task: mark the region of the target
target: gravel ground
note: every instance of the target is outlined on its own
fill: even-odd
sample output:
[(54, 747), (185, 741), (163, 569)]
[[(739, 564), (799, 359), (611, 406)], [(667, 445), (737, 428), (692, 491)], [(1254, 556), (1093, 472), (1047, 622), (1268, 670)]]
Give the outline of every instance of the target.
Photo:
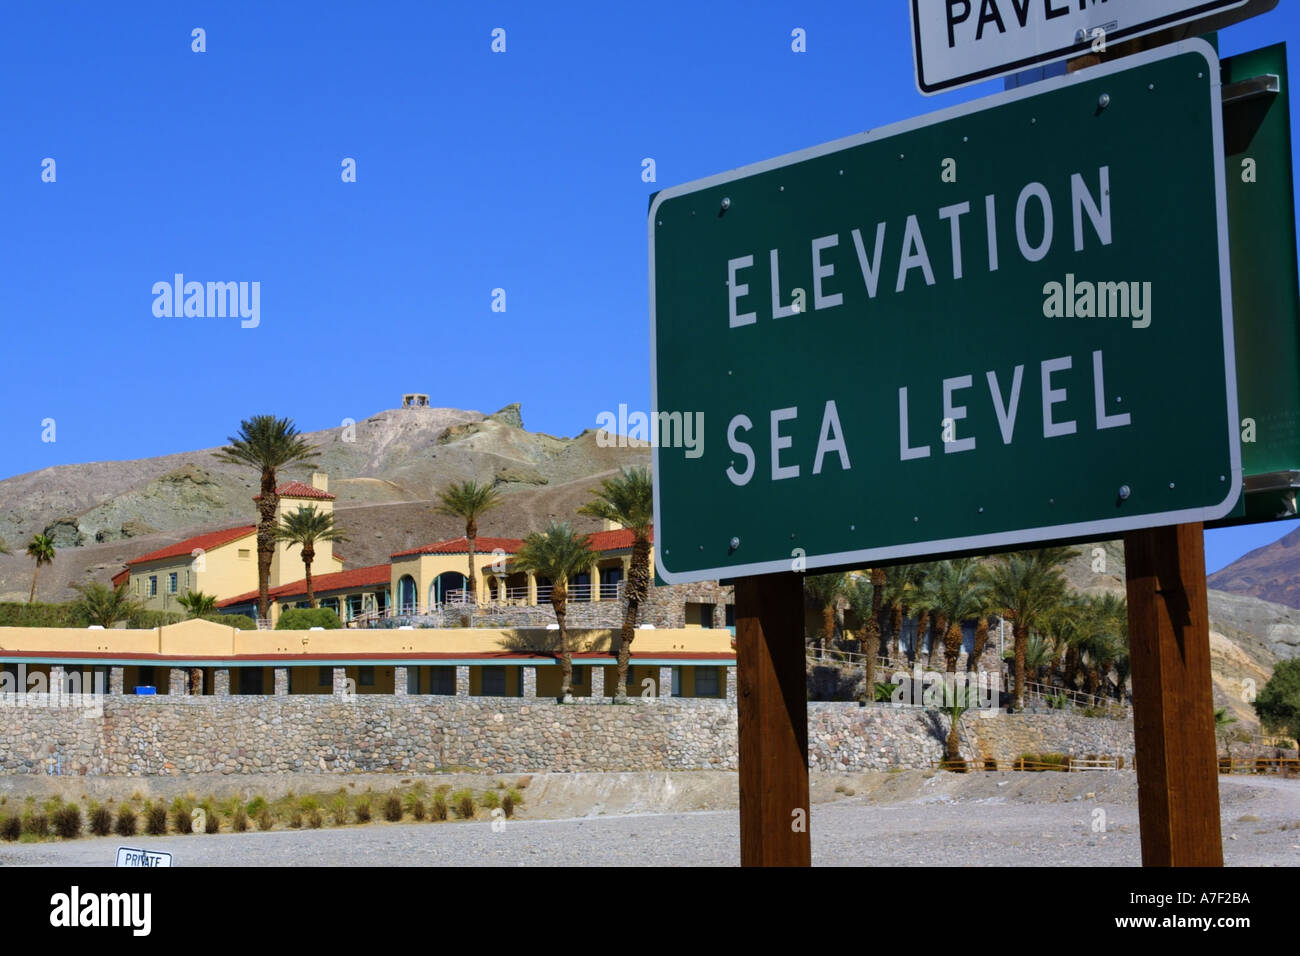
[[(1140, 864), (1135, 782), (1131, 774), (1083, 775), (1012, 774), (934, 775), (915, 773), (815, 777), (811, 827), (814, 864), (823, 866), (992, 865), (1073, 866), (1135, 866)], [(555, 865), (722, 866), (738, 864), (738, 819), (735, 809), (666, 813), (621, 813), (604, 817), (603, 799), (582, 818), (510, 820), (499, 832), (489, 822), (375, 824), (334, 829), (189, 836), (81, 839), (74, 841), (0, 845), (0, 865), (112, 865), (119, 844), (171, 851), (177, 865), (246, 866), (266, 865), (499, 866)], [(1300, 866), (1300, 781), (1265, 778), (1221, 778), (1225, 862), (1231, 866)], [(1093, 832), (1099, 809), (1104, 812), (1105, 832)], [(572, 775), (562, 775), (570, 791), (583, 784)]]

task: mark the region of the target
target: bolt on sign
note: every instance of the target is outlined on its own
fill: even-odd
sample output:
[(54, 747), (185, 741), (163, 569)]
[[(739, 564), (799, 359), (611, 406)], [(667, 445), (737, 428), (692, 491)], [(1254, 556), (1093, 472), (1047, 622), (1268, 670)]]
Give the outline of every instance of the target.
[(1278, 0), (911, 0), (910, 6), (917, 85), (922, 93), (932, 94), (1096, 50), (1101, 53), (1107, 46), (1174, 26), (1214, 18), (1207, 30), (1272, 9)]
[[(997, 548), (1218, 518), (1233, 508), (1241, 485), (1217, 56), (1206, 42), (1193, 40), (659, 192), (649, 214), (652, 385), (658, 432), (654, 444), (656, 569), (668, 584)], [(702, 412), (703, 433), (687, 447), (673, 423)]]

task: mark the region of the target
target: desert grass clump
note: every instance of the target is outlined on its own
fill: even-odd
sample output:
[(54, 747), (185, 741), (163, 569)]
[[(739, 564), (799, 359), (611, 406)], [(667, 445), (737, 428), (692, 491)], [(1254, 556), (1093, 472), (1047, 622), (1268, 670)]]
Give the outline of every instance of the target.
[(356, 821), (363, 824), (370, 822), (372, 817), (372, 808), (368, 798), (364, 798), (357, 803), (354, 810)]
[(469, 789), (464, 789), (452, 795), (451, 804), (457, 816), (462, 819), (473, 819), (477, 809), (473, 794)]
[(244, 806), (240, 805), (236, 807), (232, 817), (232, 831), (242, 833), (247, 831), (249, 826), (249, 820), (247, 812)]
[(147, 834), (156, 836), (167, 834), (167, 809), (161, 802), (155, 803), (150, 802), (145, 808), (145, 829)]
[(292, 811), (288, 821), (288, 826), (293, 829), (301, 829), (304, 823), (303, 815), (301, 811), (296, 809)]
[(220, 827), (220, 818), (214, 806), (209, 805), (205, 807), (206, 817), (204, 824), (204, 832), (207, 834), (214, 834), (219, 833)]
[(500, 805), (503, 812), (506, 818), (512, 817), (515, 809), (515, 802), (508, 790), (501, 798)]
[(406, 795), (406, 808), (414, 820), (419, 821), (425, 820), (427, 813), (427, 808), (423, 799), (424, 793), (422, 786), (419, 790), (413, 790)]
[(83, 823), (80, 808), (74, 804), (68, 804), (59, 808), (53, 815), (53, 826), (56, 834), (63, 839), (74, 839), (81, 836)]
[(129, 837), (136, 835), (138, 828), (138, 821), (136, 811), (129, 805), (124, 803), (120, 806), (114, 822), (114, 831), (118, 836)]
[(307, 816), (308, 825), (313, 829), (320, 829), (324, 823), (324, 816), (321, 809), (317, 808), (310, 811)]
[(192, 807), (185, 801), (178, 797), (174, 801), (171, 808), (172, 824), (178, 834), (191, 834), (193, 830), (193, 824)]
[(22, 833), (22, 822), (19, 816), (11, 815), (0, 819), (0, 837), (7, 841), (12, 842), (17, 841), (20, 837)]
[(432, 820), (437, 821), (446, 821), (448, 817), (448, 806), (446, 798), (442, 793), (438, 793), (433, 796), (430, 805), (430, 815)]
[(349, 804), (346, 795), (342, 794), (338, 794), (330, 800), (330, 813), (335, 826), (339, 826), (346, 825), (349, 821)]
[(495, 809), (500, 806), (500, 795), (494, 790), (487, 790), (483, 792), (479, 802), (485, 808), (489, 810)]
[(113, 826), (113, 819), (111, 811), (107, 806), (100, 804), (95, 804), (90, 808), (89, 817), (89, 829), (92, 835), (99, 836), (106, 836), (111, 834)]
[(263, 831), (270, 831), (274, 825), (275, 819), (268, 806), (263, 806), (257, 815), (256, 820), (258, 828)]
[(32, 810), (23, 817), (23, 834), (39, 839), (47, 837), (49, 833), (49, 818), (45, 812)]
[(261, 813), (268, 805), (266, 800), (263, 796), (258, 795), (248, 802), (245, 808), (248, 815), (254, 818), (258, 817)]
[(397, 822), (401, 820), (404, 812), (401, 798), (397, 793), (392, 793), (387, 796), (383, 804), (383, 814), (385, 819), (390, 822)]

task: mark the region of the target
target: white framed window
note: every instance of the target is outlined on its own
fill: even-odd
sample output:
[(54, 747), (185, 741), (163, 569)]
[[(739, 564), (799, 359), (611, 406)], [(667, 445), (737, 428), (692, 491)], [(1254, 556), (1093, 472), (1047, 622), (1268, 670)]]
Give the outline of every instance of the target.
[(178, 572), (170, 572), (168, 576), (168, 592), (171, 594), (176, 594), (178, 589)]
[(149, 589), (148, 593), (150, 597), (158, 595), (157, 594), (158, 579), (156, 575), (151, 575), (149, 578)]

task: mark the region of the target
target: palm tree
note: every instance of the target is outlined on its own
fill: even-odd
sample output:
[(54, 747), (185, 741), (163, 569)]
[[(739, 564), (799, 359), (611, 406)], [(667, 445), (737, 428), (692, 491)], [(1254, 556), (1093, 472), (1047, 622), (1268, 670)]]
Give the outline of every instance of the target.
[(51, 564), (55, 556), (55, 547), (52, 538), (44, 534), (36, 534), (30, 541), (26, 547), (26, 554), (34, 560), (35, 564), (32, 586), (29, 595), (29, 604), (33, 603), (38, 581), (39, 571), (42, 566)]
[(954, 686), (945, 689), (945, 708), (948, 712), (950, 723), (949, 731), (945, 744), (944, 760), (949, 769), (965, 772), (965, 766), (960, 753), (959, 723), (962, 716), (966, 711), (978, 705), (975, 689), (969, 686)]
[(71, 586), (80, 596), (73, 606), (74, 612), (90, 624), (110, 628), (119, 621), (126, 620), (143, 609), (141, 604), (128, 595), (126, 582), (114, 588), (97, 582), (82, 584), (75, 584)]
[[(875, 605), (881, 600), (881, 588), (876, 586), (865, 575), (859, 574), (849, 578), (845, 586), (844, 593), (848, 600), (849, 606), (861, 623), (863, 636), (862, 647), (864, 658), (864, 700), (874, 702), (876, 685), (875, 674), (880, 638), (878, 619), (871, 615), (879, 610)], [(872, 569), (872, 578), (876, 577), (876, 569)]]
[(844, 594), (847, 580), (846, 573), (834, 574), (810, 575), (803, 579), (805, 593), (821, 611), (823, 619), (821, 657), (825, 658), (833, 639), (834, 632), (836, 604), (840, 596)]
[(1066, 582), (1061, 570), (1062, 564), (1078, 552), (1066, 548), (1051, 547), (1000, 555), (991, 571), (991, 594), (995, 604), (1013, 618), (1014, 660), (1015, 682), (1013, 705), (1016, 710), (1023, 709), (1026, 655), (1030, 632), (1042, 624), (1050, 611), (1063, 600), (1066, 592)]
[(473, 480), (453, 484), (439, 495), (439, 503), (434, 510), (440, 514), (461, 518), (465, 521), (465, 534), (468, 544), (468, 565), (469, 573), (467, 586), (472, 604), (477, 604), (477, 592), (474, 561), (475, 553), (475, 543), (478, 531), (477, 520), (480, 515), (501, 503), (502, 498), (492, 485), (479, 484)]
[(616, 522), (633, 533), (632, 555), (624, 594), (626, 603), (621, 629), (615, 701), (626, 701), (626, 677), (640, 606), (647, 598), (650, 580), (650, 534), (653, 523), (653, 487), (651, 472), (643, 467), (625, 468), (620, 476), (602, 481), (601, 488), (590, 491), (594, 499), (578, 509), (579, 514)]
[(591, 566), (596, 557), (590, 548), (586, 537), (575, 533), (567, 523), (552, 522), (544, 533), (532, 532), (525, 538), (513, 564), (521, 570), (550, 578), (552, 585), (550, 597), (559, 628), (562, 682), (561, 699), (570, 698), (572, 678), (572, 661), (568, 643), (566, 619), (568, 577)]
[(278, 419), (271, 415), (261, 415), (241, 421), (239, 435), (228, 437), (230, 444), (213, 453), (218, 460), (228, 463), (250, 465), (260, 473), (260, 493), (256, 499), (259, 512), (257, 540), (258, 562), (258, 615), (263, 621), (269, 618), (269, 582), (276, 541), (275, 532), (279, 497), (277, 493), (277, 470), (290, 465), (314, 465), (315, 447), (302, 437), (290, 419)]
[(917, 626), (913, 651), (913, 663), (919, 663), (924, 651), (926, 633), (929, 627), (932, 609), (928, 604), (926, 580), (934, 566), (930, 564), (914, 565), (913, 589), (911, 595), (911, 606), (917, 617)]
[(963, 636), (961, 626), (962, 620), (978, 616), (986, 605), (989, 586), (981, 566), (973, 557), (942, 561), (935, 565), (926, 581), (927, 603), (933, 607), (945, 625), (938, 633), (942, 635), (944, 642), (945, 668), (947, 672), (955, 672), (961, 649)]
[(301, 556), (305, 570), (305, 584), (309, 607), (317, 607), (312, 583), (311, 566), (315, 556), (315, 546), (317, 542), (333, 541), (344, 542), (348, 540), (345, 534), (334, 525), (334, 516), (331, 512), (317, 511), (313, 505), (301, 506), (296, 512), (286, 514), (275, 530), (276, 540), (286, 542), (291, 547), (295, 544), (301, 546)]
[(899, 656), (902, 623), (911, 595), (915, 588), (913, 581), (916, 576), (916, 566), (908, 564), (895, 566), (884, 570), (884, 582), (882, 588), (882, 602), (889, 614), (889, 627), (890, 635), (888, 656), (893, 660)]
[(217, 596), (191, 591), (177, 598), (177, 604), (184, 608), (188, 611), (191, 618), (197, 618), (215, 612)]

